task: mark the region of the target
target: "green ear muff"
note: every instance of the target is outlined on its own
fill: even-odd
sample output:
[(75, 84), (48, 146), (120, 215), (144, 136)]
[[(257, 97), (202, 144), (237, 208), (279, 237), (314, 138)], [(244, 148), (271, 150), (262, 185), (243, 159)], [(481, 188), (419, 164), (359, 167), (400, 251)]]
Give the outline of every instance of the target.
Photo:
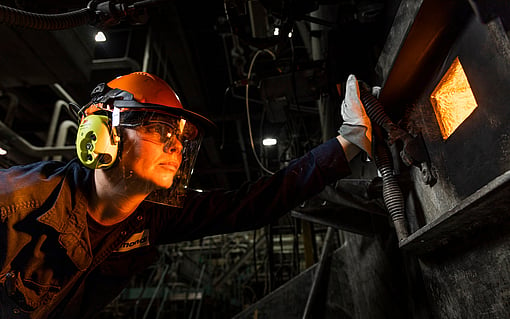
[(76, 145), (77, 155), (80, 161), (87, 167), (92, 169), (103, 168), (108, 168), (112, 166), (117, 158), (119, 142), (120, 139), (114, 128), (111, 128), (109, 116), (93, 114), (83, 118), (79, 126), (76, 141)]

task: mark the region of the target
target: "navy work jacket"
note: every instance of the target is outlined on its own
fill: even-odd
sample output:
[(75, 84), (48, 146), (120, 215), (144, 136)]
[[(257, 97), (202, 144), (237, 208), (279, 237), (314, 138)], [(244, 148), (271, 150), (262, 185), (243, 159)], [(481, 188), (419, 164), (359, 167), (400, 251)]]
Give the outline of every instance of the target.
[(255, 229), (272, 222), (308, 198), (318, 193), (327, 185), (351, 173), (342, 148), (335, 138), (314, 149), (275, 174), (244, 185), (238, 190), (232, 191), (188, 192), (183, 209), (143, 202), (129, 218), (118, 224), (112, 235), (108, 236), (105, 243), (93, 254), (90, 246), (87, 222), (87, 195), (93, 188), (93, 171), (83, 167), (76, 159), (66, 164), (53, 161), (13, 167), (0, 171), (0, 318), (87, 318), (93, 316), (118, 295), (127, 284), (131, 276), (152, 264), (157, 258), (157, 245), (191, 240), (210, 235)]

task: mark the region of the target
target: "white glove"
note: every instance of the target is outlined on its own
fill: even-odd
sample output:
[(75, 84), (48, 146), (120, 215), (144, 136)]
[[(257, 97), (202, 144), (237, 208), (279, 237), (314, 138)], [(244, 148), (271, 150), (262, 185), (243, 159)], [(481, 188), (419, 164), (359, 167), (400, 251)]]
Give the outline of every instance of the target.
[(344, 121), (339, 130), (340, 135), (350, 142), (354, 144), (367, 153), (369, 157), (372, 157), (372, 128), (370, 120), (366, 113), (363, 105), (360, 99), (359, 86), (356, 78), (354, 75), (350, 75), (347, 80), (345, 97), (341, 106), (341, 114)]

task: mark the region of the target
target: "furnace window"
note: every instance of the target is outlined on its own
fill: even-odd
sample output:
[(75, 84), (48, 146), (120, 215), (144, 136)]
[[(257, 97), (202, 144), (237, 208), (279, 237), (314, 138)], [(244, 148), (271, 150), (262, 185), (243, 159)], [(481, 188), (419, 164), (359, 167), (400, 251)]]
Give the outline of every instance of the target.
[(448, 138), (474, 110), (477, 106), (475, 98), (461, 64), (457, 56), (452, 64), (430, 96), (430, 100), (435, 112), (441, 131), (444, 141)]

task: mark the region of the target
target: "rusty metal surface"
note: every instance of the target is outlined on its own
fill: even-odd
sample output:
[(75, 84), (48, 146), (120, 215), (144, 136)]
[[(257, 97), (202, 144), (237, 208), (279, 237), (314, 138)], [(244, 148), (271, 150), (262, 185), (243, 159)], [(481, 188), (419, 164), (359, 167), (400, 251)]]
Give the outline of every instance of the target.
[[(424, 1), (421, 5), (415, 1), (415, 8), (410, 8), (408, 13), (395, 22), (393, 28), (396, 34), (387, 42), (379, 60), (376, 70), (379, 74), (383, 87), (379, 99), (386, 108), (387, 113), (396, 122), (403, 115), (405, 104), (414, 101), (419, 95), (426, 84), (438, 68), (443, 57), (471, 14), (469, 6), (466, 1), (448, 0), (444, 1), (435, 0)], [(398, 27), (409, 24), (409, 19), (414, 19), (411, 27), (399, 29)], [(394, 57), (393, 48), (399, 48), (398, 56)], [(419, 11), (415, 12), (418, 7)]]
[[(371, 238), (354, 234), (346, 234), (344, 244), (333, 253), (325, 309), (325, 316), (316, 318), (357, 318), (428, 319), (432, 318), (429, 313), (430, 308), (428, 304), (417, 260), (412, 256), (406, 256), (397, 246), (397, 237), (391, 233), (388, 237), (382, 236)], [(349, 316), (344, 316), (345, 311)]]
[(420, 257), (420, 266), (422, 270), (423, 278), (426, 283), (429, 299), (435, 301), (430, 309), (433, 313), (433, 318), (456, 318), (469, 319), (492, 318), (510, 318), (510, 312), (509, 283), (510, 277), (509, 271), (510, 267), (510, 235), (507, 224), (506, 230), (503, 226), (497, 230), (493, 228), (489, 231), (482, 231), (470, 236), (468, 240), (463, 240), (444, 247), (432, 254)]
[(510, 99), (510, 62), (501, 52), (494, 38), (504, 38), (503, 41), (510, 44), (505, 32), (498, 34), (489, 31), (486, 25), (481, 24), (474, 18), (459, 41), (458, 48), (453, 50), (451, 55), (458, 55), (469, 81), (477, 102), (478, 107), (468, 118), (452, 135), (448, 140), (442, 143), (442, 152), (451, 181), (460, 197), (463, 198), (472, 193), (497, 176), (510, 169), (510, 126), (508, 122), (510, 118), (510, 108), (508, 107)]
[[(390, 115), (414, 135), (423, 134), (426, 146), (431, 158), (433, 175), (439, 180), (431, 187), (422, 183), (420, 173), (415, 169), (411, 169), (411, 175), (414, 180), (414, 187), (410, 190), (416, 198), (415, 205), (424, 216), (419, 216), (424, 222), (419, 226), (425, 226), (453, 210), (464, 200), (488, 183), (510, 169), (510, 122), (510, 109), (508, 105), (510, 98), (510, 42), (501, 22), (497, 19), (487, 24), (482, 24), (472, 12), (467, 2), (430, 0), (423, 2), (403, 43), (387, 43), (387, 47), (392, 45), (401, 48), (390, 70), (380, 74), (386, 77), (380, 100)], [(452, 62), (458, 55), (479, 106), (456, 131), (447, 140), (443, 140), (429, 98), (430, 94)]]
[[(485, 26), (473, 17), (463, 33), (444, 59), (442, 68), (424, 88), (421, 96), (408, 111), (407, 125), (412, 129), (423, 134), (438, 182), (434, 187), (428, 187), (419, 182), (415, 183), (414, 190), (424, 213), (424, 219), (428, 222), (434, 221), (443, 214), (453, 209), (461, 202), (494, 179), (510, 170), (510, 130), (508, 102), (510, 98), (510, 63), (507, 53), (510, 49), (510, 42), (505, 32), (494, 23)], [(447, 140), (443, 140), (429, 97), (446, 70), (457, 56), (460, 60), (475, 96), (478, 106)]]
[(510, 225), (510, 170), (492, 181), (464, 200), (457, 206), (453, 209), (445, 213), (431, 223), (429, 223), (414, 233), (401, 243), (400, 247), (414, 254), (424, 254), (455, 241), (462, 240), (480, 228), (494, 226)]
[[(424, 288), (413, 282), (411, 292), (424, 293), (428, 296), (415, 296), (412, 303), (432, 313), (423, 315), (428, 318), (508, 318), (510, 313), (508, 271), (510, 263), (509, 247), (510, 211), (510, 140), (509, 136), (510, 102), (510, 44), (504, 23), (495, 19), (483, 25), (471, 11), (469, 1), (450, 1), (424, 0), (417, 15), (408, 15), (409, 20), (397, 21), (393, 24), (412, 25), (405, 36), (393, 37), (395, 42), (387, 43), (385, 48), (398, 48), (398, 55), (381, 57), (378, 71), (384, 85), (380, 99), (391, 117), (415, 133), (423, 133), (438, 182), (432, 187), (425, 185), (416, 169), (411, 169), (409, 173), (414, 182), (407, 191), (412, 205), (408, 205), (408, 214), (419, 213), (413, 226), (414, 233), (399, 245), (403, 254), (420, 260), (419, 270), (405, 265), (403, 275), (423, 278)], [(428, 97), (452, 61), (458, 54), (479, 104), (478, 108), (448, 140), (443, 140)], [(374, 279), (383, 277), (379, 268), (376, 276), (364, 276), (375, 268), (364, 258), (377, 256), (377, 252), (365, 253), (366, 245), (349, 240), (353, 252), (360, 251), (364, 253), (351, 259), (342, 258), (336, 262), (356, 265), (347, 272), (349, 280), (360, 284), (359, 298), (352, 298), (345, 306), (353, 312), (362, 308), (365, 296), (377, 295), (377, 302), (383, 298), (374, 292), (377, 288), (372, 286)], [(358, 317), (376, 317), (365, 315), (378, 303), (374, 302)], [(356, 296), (357, 291), (349, 291), (349, 296)], [(470, 1), (478, 5), (484, 1)]]

